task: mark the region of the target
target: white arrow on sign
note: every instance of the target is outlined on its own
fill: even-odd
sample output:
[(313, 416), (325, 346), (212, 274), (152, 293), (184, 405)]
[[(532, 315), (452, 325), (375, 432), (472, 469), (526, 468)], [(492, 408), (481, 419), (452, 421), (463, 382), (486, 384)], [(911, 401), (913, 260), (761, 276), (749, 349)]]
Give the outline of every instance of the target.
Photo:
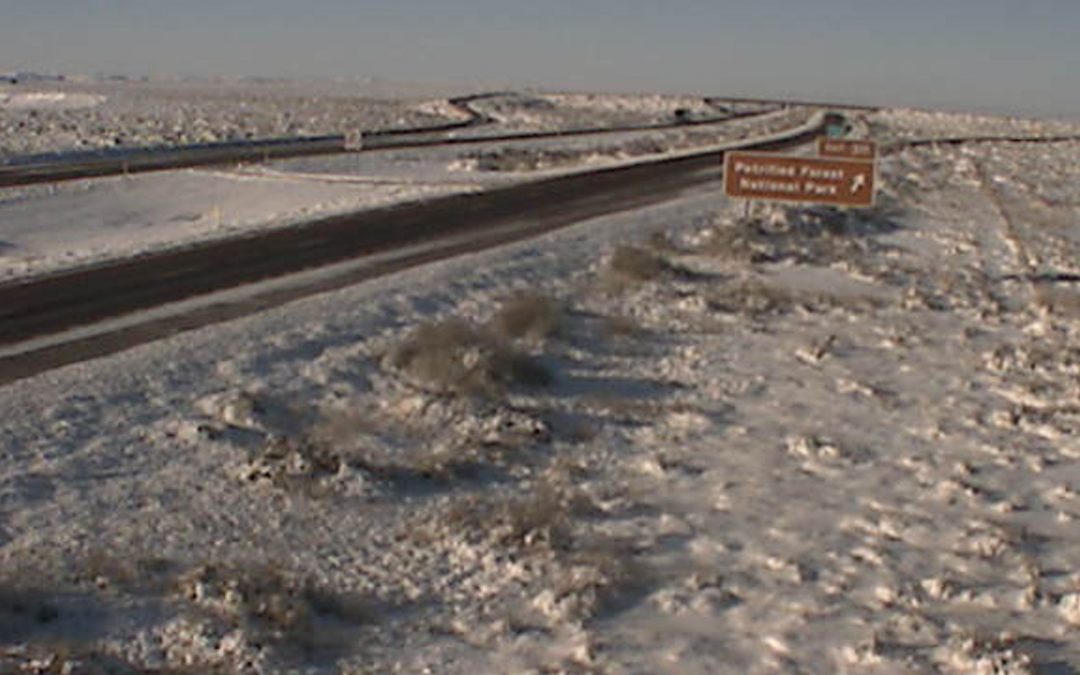
[(851, 190), (852, 195), (856, 193), (861, 189), (866, 186), (867, 179), (866, 174), (859, 173), (855, 175), (852, 183)]

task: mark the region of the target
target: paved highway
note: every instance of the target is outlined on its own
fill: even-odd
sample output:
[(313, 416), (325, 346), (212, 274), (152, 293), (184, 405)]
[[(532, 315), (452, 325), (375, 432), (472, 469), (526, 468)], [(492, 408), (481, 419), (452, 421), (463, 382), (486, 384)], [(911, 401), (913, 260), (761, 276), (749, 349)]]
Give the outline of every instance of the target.
[[(708, 153), (520, 184), (483, 193), (452, 196), (416, 204), (331, 217), (261, 235), (208, 242), (180, 250), (152, 254), (34, 280), (0, 285), (0, 345), (9, 345), (209, 293), (423, 243), (430, 244), (424, 252), (398, 258), (350, 276), (332, 278), (231, 303), (220, 303), (211, 309), (27, 351), (0, 358), (0, 384), (54, 367), (109, 353), (203, 325), (249, 314), (283, 302), (419, 263), (532, 236), (601, 215), (635, 209), (670, 199), (691, 187), (720, 180), (723, 152)], [(744, 145), (761, 150), (786, 148), (810, 142), (822, 133), (819, 127), (778, 139)]]

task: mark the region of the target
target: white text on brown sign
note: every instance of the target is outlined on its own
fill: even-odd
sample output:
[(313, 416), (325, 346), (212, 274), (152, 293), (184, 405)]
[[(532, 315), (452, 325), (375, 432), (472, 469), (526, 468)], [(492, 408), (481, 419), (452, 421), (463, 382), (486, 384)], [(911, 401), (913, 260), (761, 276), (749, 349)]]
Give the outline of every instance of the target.
[(873, 162), (789, 156), (766, 153), (732, 152), (726, 154), (724, 176), (725, 194), (730, 197), (750, 199), (822, 203), (843, 206), (865, 207), (873, 205), (875, 189), (875, 168)]

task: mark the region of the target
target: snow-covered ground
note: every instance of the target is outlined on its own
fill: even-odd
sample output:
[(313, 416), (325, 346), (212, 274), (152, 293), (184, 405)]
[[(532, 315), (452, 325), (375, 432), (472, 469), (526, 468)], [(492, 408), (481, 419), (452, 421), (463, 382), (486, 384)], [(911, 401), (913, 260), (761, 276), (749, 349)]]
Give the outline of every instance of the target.
[(710, 105), (701, 97), (651, 95), (583, 94), (508, 93), (477, 100), (471, 105), (478, 111), (498, 121), (501, 129), (522, 131), (668, 124), (678, 121), (677, 112), (685, 119), (712, 119), (724, 116), (726, 110)]
[[(114, 147), (171, 145), (271, 137), (353, 133), (362, 131), (437, 126), (469, 119), (461, 109), (448, 104), (447, 97), (471, 93), (468, 89), (425, 87), (376, 81), (311, 82), (279, 81), (90, 81), (0, 83), (0, 161), (13, 156)], [(667, 123), (676, 121), (677, 110), (689, 120), (721, 116), (721, 111), (697, 97), (661, 96), (652, 95), (510, 93), (477, 99), (472, 105), (495, 123), (459, 132), (459, 136)]]
[[(1077, 163), (1080, 145), (1011, 145), (907, 150), (884, 159), (879, 207), (849, 214), (817, 209), (759, 208), (748, 221), (713, 188), (643, 211), (586, 222), (542, 238), (441, 263), (35, 377), (0, 389), (0, 636), (0, 664), (60, 668), (59, 660), (204, 672), (1067, 673), (1080, 669), (1080, 313)], [(897, 113), (898, 135), (933, 133), (915, 117)], [(964, 133), (967, 120), (955, 118), (947, 132)]]
[(437, 101), (448, 93), (409, 86), (359, 82), (319, 83), (281, 81), (255, 82), (224, 82), (112, 81), (106, 82), (39, 82), (0, 86), (0, 161), (9, 156), (115, 147), (170, 145), (273, 137), (347, 133), (369, 129), (396, 128), (436, 125), (461, 120), (461, 112), (440, 106)]
[(1005, 118), (974, 114), (961, 114), (904, 109), (887, 109), (867, 115), (872, 136), (881, 142), (886, 142), (969, 136), (1012, 136), (1049, 137), (1071, 135), (1080, 135), (1080, 122), (1072, 120)]
[(89, 108), (95, 107), (106, 100), (106, 96), (91, 94), (70, 93), (59, 91), (38, 91), (20, 92), (11, 87), (0, 96), (0, 109), (9, 110), (67, 110)]

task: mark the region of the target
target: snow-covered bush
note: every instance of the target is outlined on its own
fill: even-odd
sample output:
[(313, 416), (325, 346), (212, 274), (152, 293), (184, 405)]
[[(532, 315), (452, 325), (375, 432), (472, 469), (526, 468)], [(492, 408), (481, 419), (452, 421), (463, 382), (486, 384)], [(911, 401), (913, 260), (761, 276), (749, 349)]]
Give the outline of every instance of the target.
[(515, 349), (495, 336), (462, 319), (452, 318), (446, 320), (422, 325), (411, 333), (387, 355), (385, 363), (391, 368), (405, 374), (419, 383), (443, 392), (495, 398), (507, 385), (544, 386), (550, 383), (553, 376), (549, 369), (529, 355)]
[(559, 332), (563, 319), (563, 309), (554, 299), (538, 293), (524, 292), (513, 295), (503, 303), (492, 319), (491, 325), (498, 334), (509, 339), (520, 339), (542, 341), (551, 338)]

